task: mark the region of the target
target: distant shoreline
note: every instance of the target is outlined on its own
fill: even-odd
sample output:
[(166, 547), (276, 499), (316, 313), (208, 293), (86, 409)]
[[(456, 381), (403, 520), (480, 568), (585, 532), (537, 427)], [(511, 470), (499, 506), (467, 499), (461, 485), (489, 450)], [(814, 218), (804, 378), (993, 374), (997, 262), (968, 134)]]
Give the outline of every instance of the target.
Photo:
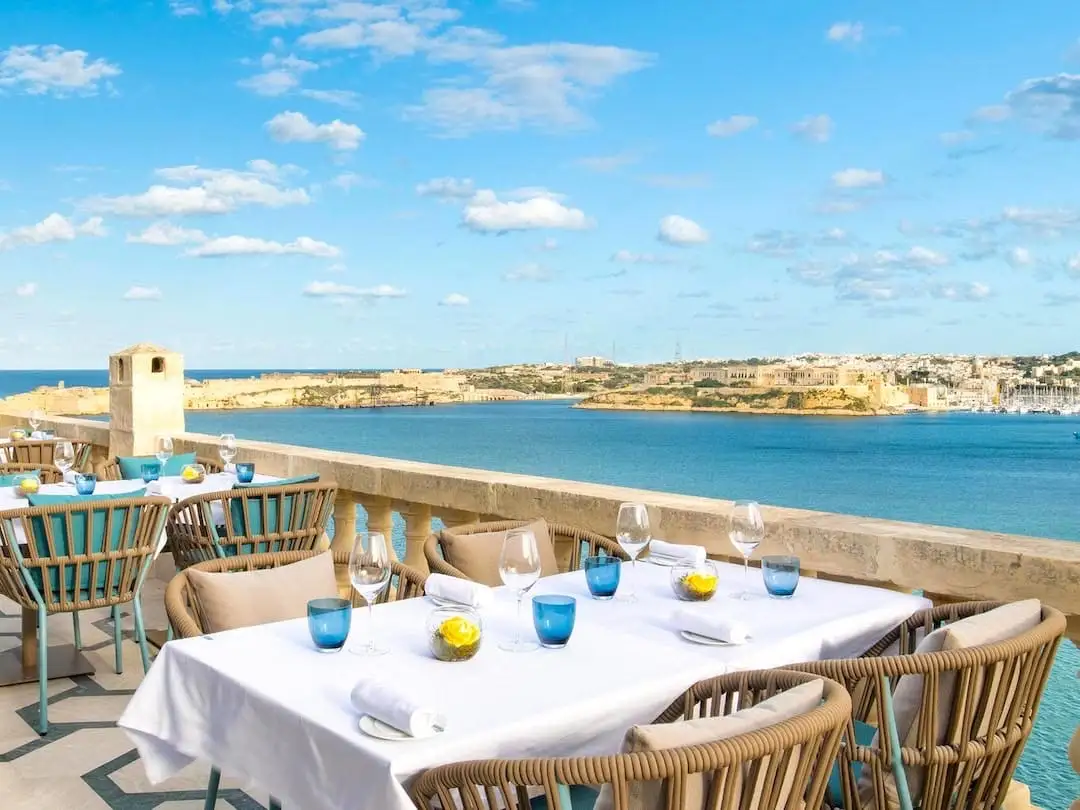
[(867, 417), (900, 415), (895, 411), (858, 411), (850, 409), (800, 409), (766, 408), (714, 407), (700, 407), (635, 404), (592, 403), (585, 401), (572, 406), (577, 409), (596, 410), (653, 412), (699, 413), (737, 414), (750, 416), (759, 415), (769, 415), (851, 417)]

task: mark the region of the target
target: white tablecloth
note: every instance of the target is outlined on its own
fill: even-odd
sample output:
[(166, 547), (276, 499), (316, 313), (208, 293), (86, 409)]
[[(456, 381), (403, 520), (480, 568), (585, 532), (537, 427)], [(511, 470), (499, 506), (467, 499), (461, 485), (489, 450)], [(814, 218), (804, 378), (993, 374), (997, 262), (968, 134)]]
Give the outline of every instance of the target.
[[(442, 664), (429, 656), (424, 623), (433, 605), (423, 598), (376, 606), (374, 628), (390, 654), (372, 659), (347, 653), (328, 655), (314, 651), (304, 619), (172, 642), (165, 646), (119, 721), (136, 744), (151, 782), (159, 783), (196, 759), (208, 760), (229, 773), (250, 779), (289, 806), (311, 810), (411, 810), (404, 784), (417, 773), (434, 765), (474, 758), (595, 755), (617, 752), (628, 726), (651, 721), (692, 682), (734, 670), (769, 667), (811, 659), (856, 656), (915, 611), (930, 605), (919, 596), (805, 578), (793, 600), (767, 599), (758, 574), (752, 579), (762, 598), (743, 603), (727, 597), (741, 585), (741, 569), (722, 564), (720, 593), (700, 608), (735, 616), (750, 626), (754, 639), (742, 647), (707, 647), (684, 642), (667, 622), (677, 603), (668, 585), (669, 569), (639, 562), (636, 580), (637, 603), (589, 599), (581, 571), (540, 580), (533, 593), (565, 593), (578, 596), (576, 628), (566, 649), (513, 654), (498, 649), (498, 640), (513, 634), (515, 615), (513, 595), (500, 587), (495, 605), (482, 611), (485, 637), (480, 653), (470, 662)], [(376, 671), (442, 711), (448, 719), (447, 732), (429, 739), (390, 743), (363, 736), (348, 696), (358, 680)], [(351, 644), (368, 631), (364, 612), (355, 613)], [(526, 601), (526, 632), (532, 634), (531, 607)]]

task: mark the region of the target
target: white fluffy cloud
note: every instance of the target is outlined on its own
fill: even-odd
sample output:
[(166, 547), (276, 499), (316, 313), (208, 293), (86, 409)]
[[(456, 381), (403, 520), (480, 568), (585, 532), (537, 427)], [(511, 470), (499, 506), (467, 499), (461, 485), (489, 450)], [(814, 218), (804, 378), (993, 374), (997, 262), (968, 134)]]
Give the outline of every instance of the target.
[(611, 256), (611, 261), (619, 263), (630, 264), (650, 264), (661, 265), (674, 264), (679, 261), (672, 257), (665, 256), (648, 253), (637, 253), (622, 248)]
[(960, 302), (979, 302), (988, 299), (992, 294), (991, 288), (984, 283), (977, 281), (973, 282), (967, 282), (949, 283), (938, 285), (931, 289), (931, 293), (934, 297), (946, 300)]
[(275, 208), (284, 206), (310, 203), (310, 198), (303, 188), (287, 188), (282, 180), (289, 167), (279, 167), (265, 160), (249, 162), (247, 171), (224, 169), (208, 169), (193, 165), (157, 169), (156, 176), (170, 183), (187, 185), (153, 185), (142, 194), (92, 198), (83, 201), (83, 206), (92, 211), (134, 217), (160, 217), (228, 213), (247, 205), (258, 205)]
[(287, 111), (277, 115), (265, 124), (272, 138), (280, 142), (326, 143), (333, 149), (341, 151), (349, 151), (357, 149), (366, 135), (358, 126), (336, 119), (326, 124), (315, 124), (302, 113)]
[(525, 263), (503, 274), (503, 279), (509, 281), (544, 282), (550, 281), (552, 277), (551, 272), (545, 267), (537, 263)]
[(435, 178), (416, 185), (416, 193), (420, 196), (434, 197), (440, 199), (467, 199), (473, 196), (476, 190), (473, 180), (469, 178), (458, 179), (450, 177)]
[(347, 298), (375, 299), (386, 298), (401, 298), (407, 296), (407, 291), (388, 284), (382, 284), (369, 288), (363, 288), (326, 281), (313, 281), (304, 288), (303, 295), (310, 297)]
[(462, 307), (467, 306), (471, 303), (468, 297), (459, 293), (450, 293), (442, 299), (439, 303), (440, 306), (451, 307)]
[(123, 300), (138, 301), (156, 301), (161, 300), (162, 296), (160, 288), (136, 285), (129, 288), (123, 295)]
[(304, 88), (299, 91), (300, 95), (314, 100), (332, 104), (347, 108), (354, 108), (358, 105), (359, 96), (356, 92), (347, 90), (336, 90), (314, 89)]
[(34, 282), (27, 282), (17, 286), (15, 289), (15, 295), (18, 297), (32, 297), (38, 292), (38, 284)]
[(669, 215), (662, 218), (659, 222), (658, 234), (657, 238), (663, 242), (675, 246), (687, 246), (707, 243), (709, 239), (708, 231), (695, 222), (679, 215)]
[(341, 255), (341, 248), (304, 236), (300, 237), (291, 242), (285, 243), (257, 238), (234, 235), (210, 239), (187, 251), (187, 255), (201, 258), (262, 255), (301, 255), (319, 258), (334, 258)]
[(867, 188), (880, 187), (888, 181), (883, 171), (877, 170), (870, 170), (858, 168), (849, 168), (835, 172), (832, 176), (832, 182), (835, 187), (847, 189)]
[(551, 193), (541, 189), (521, 190), (510, 194), (520, 199), (508, 200), (499, 200), (495, 192), (490, 190), (479, 190), (465, 206), (462, 215), (462, 224), (469, 229), (480, 232), (503, 232), (534, 229), (552, 229), (581, 230), (593, 227), (594, 223), (582, 210), (566, 206)]
[(9, 87), (34, 95), (51, 94), (61, 96), (72, 94), (92, 95), (98, 92), (101, 82), (121, 74), (120, 68), (102, 58), (89, 61), (87, 52), (79, 50), (66, 50), (58, 45), (27, 45), (12, 47), (0, 54), (0, 88)]
[(748, 115), (733, 115), (727, 118), (715, 121), (706, 127), (707, 134), (716, 137), (730, 137), (753, 128), (759, 123), (758, 118)]
[(831, 42), (844, 43), (859, 43), (863, 41), (865, 34), (865, 26), (860, 22), (839, 21), (831, 25), (826, 32), (826, 39)]
[(0, 251), (10, 250), (18, 247), (39, 245), (55, 242), (69, 242), (80, 236), (105, 236), (106, 232), (101, 217), (93, 217), (77, 224), (73, 220), (54, 212), (40, 222), (33, 225), (19, 227), (5, 233), (0, 233)]
[(236, 82), (238, 86), (264, 96), (277, 96), (285, 94), (300, 84), (302, 75), (306, 72), (317, 70), (319, 64), (290, 55), (283, 57), (273, 53), (267, 53), (258, 61), (263, 72)]
[(1015, 269), (1023, 269), (1031, 266), (1035, 264), (1035, 259), (1029, 248), (1016, 246), (1008, 250), (1005, 257), (1008, 264)]
[(827, 142), (831, 137), (834, 125), (832, 119), (826, 113), (816, 115), (808, 115), (791, 126), (791, 130), (795, 135), (808, 141), (819, 143)]
[(207, 236), (203, 231), (196, 229), (186, 229), (172, 224), (166, 221), (154, 222), (138, 234), (128, 234), (125, 241), (129, 243), (163, 246), (172, 246), (185, 244), (206, 242)]

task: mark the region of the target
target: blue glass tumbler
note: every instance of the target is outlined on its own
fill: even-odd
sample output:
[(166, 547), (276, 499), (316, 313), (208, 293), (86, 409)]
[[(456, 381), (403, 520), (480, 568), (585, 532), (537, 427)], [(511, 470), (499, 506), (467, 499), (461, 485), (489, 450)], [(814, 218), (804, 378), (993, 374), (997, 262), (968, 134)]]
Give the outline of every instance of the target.
[(75, 475), (75, 484), (76, 490), (79, 495), (90, 495), (94, 493), (97, 480), (95, 474), (86, 474), (80, 473)]
[(238, 463), (234, 464), (236, 477), (238, 482), (246, 484), (252, 483), (255, 471), (255, 467), (254, 463), (247, 462), (245, 463)]
[(576, 611), (576, 600), (572, 596), (550, 595), (541, 595), (532, 598), (534, 625), (540, 644), (546, 648), (562, 648), (567, 644), (574, 627)]
[(583, 562), (587, 586), (593, 597), (599, 600), (611, 600), (616, 592), (621, 578), (621, 560), (612, 556), (594, 556), (586, 558)]
[(161, 472), (161, 463), (143, 463), (140, 469), (141, 473), (141, 477), (144, 483), (148, 484), (159, 479)]
[(321, 652), (337, 652), (343, 648), (349, 633), (353, 609), (349, 599), (329, 597), (310, 600), (307, 605), (308, 624), (310, 633), (316, 648)]
[(798, 557), (792, 556), (767, 556), (762, 559), (762, 571), (765, 588), (770, 595), (776, 598), (790, 598), (796, 591), (800, 576), (800, 562)]

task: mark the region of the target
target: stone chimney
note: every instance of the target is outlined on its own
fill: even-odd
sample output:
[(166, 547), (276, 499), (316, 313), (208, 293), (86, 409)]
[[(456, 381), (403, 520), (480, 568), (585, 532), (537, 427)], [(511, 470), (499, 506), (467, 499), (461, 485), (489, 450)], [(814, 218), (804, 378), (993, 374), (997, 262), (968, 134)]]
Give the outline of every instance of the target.
[(115, 456), (153, 455), (158, 435), (174, 435), (185, 431), (184, 404), (184, 368), (182, 355), (147, 343), (140, 343), (111, 355), (109, 365), (110, 411), (110, 453)]

